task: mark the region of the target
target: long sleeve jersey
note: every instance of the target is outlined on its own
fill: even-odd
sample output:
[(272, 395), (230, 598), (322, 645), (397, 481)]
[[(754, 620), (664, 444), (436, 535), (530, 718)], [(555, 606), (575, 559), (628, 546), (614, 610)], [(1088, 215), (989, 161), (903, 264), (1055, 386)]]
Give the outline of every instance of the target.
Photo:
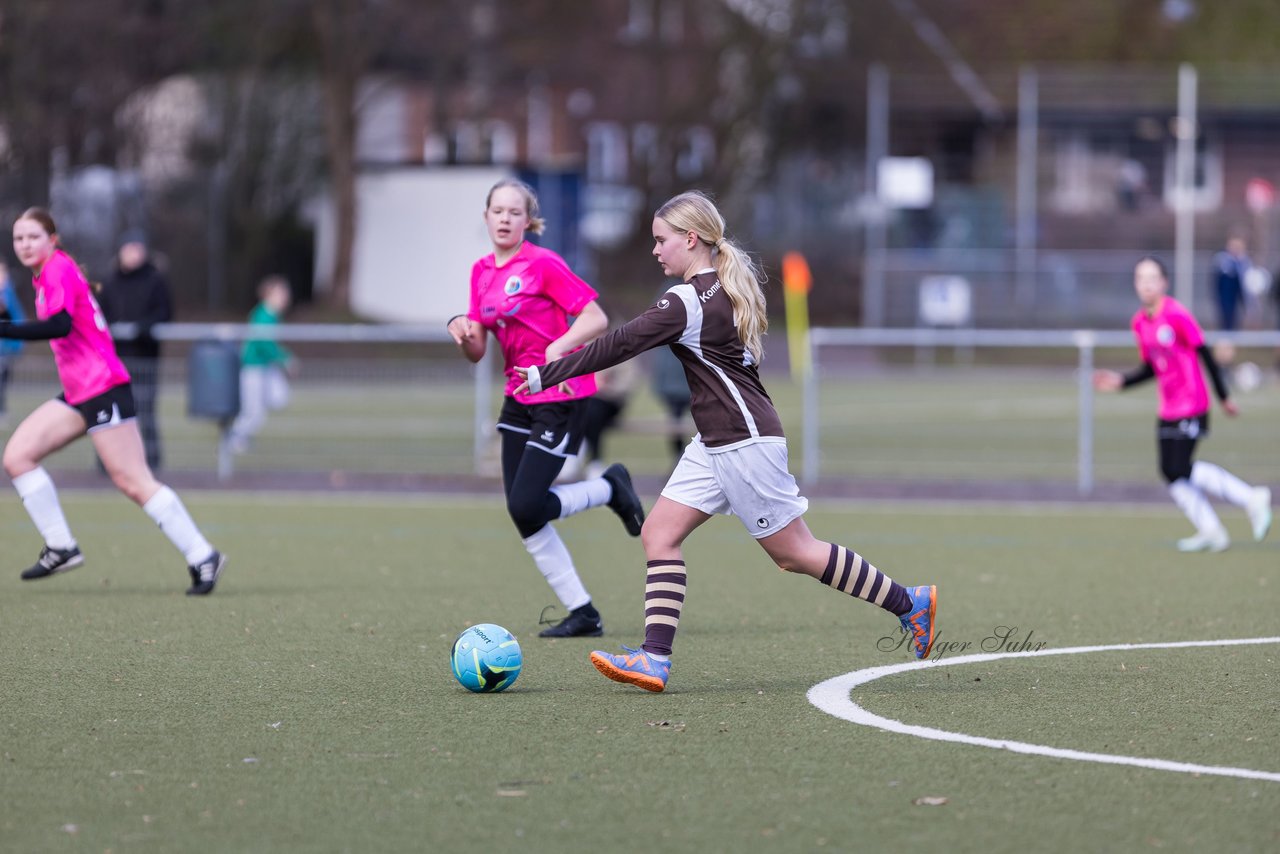
[(615, 365), (652, 348), (668, 345), (684, 367), (690, 390), (690, 411), (703, 443), (711, 453), (762, 441), (785, 442), (780, 418), (761, 381), (756, 363), (741, 341), (734, 323), (733, 307), (714, 270), (708, 269), (695, 274), (690, 281), (671, 287), (644, 313), (572, 354), (530, 372), (530, 380), (541, 388), (554, 387), (558, 382)]

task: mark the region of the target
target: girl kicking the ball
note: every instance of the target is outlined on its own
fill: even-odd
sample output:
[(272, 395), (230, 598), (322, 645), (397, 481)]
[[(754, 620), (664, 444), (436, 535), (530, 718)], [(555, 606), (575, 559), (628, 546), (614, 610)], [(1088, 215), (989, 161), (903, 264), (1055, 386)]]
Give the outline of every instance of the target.
[(582, 438), (585, 400), (597, 391), (593, 377), (557, 384), (533, 394), (524, 389), (514, 369), (516, 364), (555, 359), (596, 337), (607, 328), (607, 317), (596, 302), (597, 292), (575, 274), (558, 254), (525, 241), (526, 232), (541, 234), (544, 226), (533, 189), (513, 178), (494, 185), (486, 200), (484, 219), (495, 251), (476, 262), (472, 270), (469, 312), (450, 319), (447, 329), (466, 358), (475, 363), (484, 356), (490, 331), (501, 346), (508, 381), (497, 427), (502, 437), (502, 472), (508, 510), (526, 549), (569, 615), (539, 634), (543, 637), (601, 636), (602, 620), (578, 574), (570, 555), (551, 521), (606, 504), (620, 517), (631, 536), (639, 536), (645, 513), (626, 469), (618, 463), (608, 467), (601, 476), (570, 484), (552, 485), (567, 459), (576, 456)]
[(129, 374), (117, 355), (105, 321), (86, 280), (74, 260), (60, 248), (55, 220), (41, 208), (30, 208), (13, 225), (13, 248), (21, 263), (32, 271), (37, 321), (27, 322), (0, 321), (0, 339), (49, 340), (64, 393), (38, 407), (19, 424), (3, 450), (3, 465), (45, 543), (36, 563), (21, 574), (24, 580), (42, 579), (83, 565), (83, 557), (62, 510), (54, 484), (41, 464), (44, 458), (87, 433), (102, 464), (118, 490), (142, 507), (185, 558), (191, 580), (187, 595), (211, 594), (227, 561), (202, 535), (174, 490), (156, 480), (148, 464), (136, 418)]
[(1189, 310), (1167, 294), (1168, 278), (1164, 263), (1150, 255), (1139, 260), (1134, 270), (1134, 286), (1141, 305), (1130, 322), (1143, 364), (1126, 374), (1108, 370), (1095, 371), (1093, 382), (1100, 391), (1113, 392), (1156, 378), (1160, 400), (1157, 427), (1160, 471), (1169, 485), (1170, 496), (1196, 528), (1196, 534), (1178, 541), (1177, 548), (1184, 552), (1221, 552), (1230, 546), (1230, 538), (1205, 494), (1212, 495), (1246, 509), (1255, 541), (1264, 540), (1272, 521), (1271, 492), (1267, 487), (1253, 487), (1216, 464), (1193, 460), (1198, 440), (1208, 435), (1210, 403), (1200, 363), (1207, 369), (1224, 412), (1233, 417), (1238, 414), (1214, 356), (1205, 344), (1202, 330)]
[(688, 445), (644, 525), (641, 537), (647, 560), (644, 642), (639, 649), (625, 648), (622, 654), (593, 651), (590, 661), (608, 678), (657, 692), (665, 689), (670, 670), (672, 646), (685, 600), (686, 570), (681, 547), (687, 536), (715, 514), (734, 514), (780, 569), (812, 577), (848, 595), (868, 601), (898, 616), (918, 658), (928, 657), (935, 633), (936, 586), (902, 587), (851, 549), (814, 538), (802, 517), (808, 506), (788, 468), (787, 446), (778, 414), (758, 374), (767, 320), (760, 273), (746, 252), (725, 236), (725, 221), (709, 198), (695, 191), (675, 196), (659, 208), (653, 220), (654, 255), (665, 273), (684, 282), (668, 289), (645, 313), (577, 352), (543, 364), (515, 369), (526, 380), (516, 391), (536, 393), (577, 376), (592, 373), (659, 346), (669, 346), (683, 366), (691, 394), (690, 412), (699, 432)]

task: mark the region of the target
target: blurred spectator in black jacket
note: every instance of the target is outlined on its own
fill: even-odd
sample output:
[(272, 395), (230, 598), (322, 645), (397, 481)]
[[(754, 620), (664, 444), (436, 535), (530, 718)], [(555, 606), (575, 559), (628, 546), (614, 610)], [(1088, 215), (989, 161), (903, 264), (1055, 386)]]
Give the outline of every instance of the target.
[(164, 274), (150, 260), (145, 238), (140, 233), (129, 233), (122, 238), (115, 271), (106, 280), (98, 297), (105, 318), (112, 327), (118, 353), (131, 375), (139, 428), (145, 445), (148, 464), (154, 470), (160, 469), (161, 449), (155, 413), (159, 376), (160, 343), (153, 337), (152, 330), (155, 325), (171, 321), (173, 316), (170, 286)]
[(1252, 265), (1247, 253), (1245, 240), (1238, 236), (1233, 236), (1228, 239), (1224, 250), (1215, 255), (1213, 261), (1213, 280), (1219, 313), (1220, 328), (1225, 331), (1233, 331), (1240, 328), (1240, 319), (1244, 312), (1247, 293), (1244, 286), (1246, 275)]

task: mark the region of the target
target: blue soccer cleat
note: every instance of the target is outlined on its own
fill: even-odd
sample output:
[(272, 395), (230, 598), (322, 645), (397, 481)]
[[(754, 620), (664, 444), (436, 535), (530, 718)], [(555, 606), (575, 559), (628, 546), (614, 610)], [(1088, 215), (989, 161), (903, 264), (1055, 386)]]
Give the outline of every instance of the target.
[(623, 645), (624, 654), (615, 655), (601, 651), (593, 651), (590, 656), (591, 663), (603, 674), (614, 681), (635, 685), (651, 692), (662, 692), (666, 685), (671, 667), (671, 662), (656, 659), (644, 650), (631, 648)]
[(908, 591), (912, 602), (911, 610), (900, 618), (903, 629), (911, 636), (914, 653), (918, 659), (926, 659), (930, 653), (935, 634), (934, 621), (937, 598), (936, 585), (911, 587)]

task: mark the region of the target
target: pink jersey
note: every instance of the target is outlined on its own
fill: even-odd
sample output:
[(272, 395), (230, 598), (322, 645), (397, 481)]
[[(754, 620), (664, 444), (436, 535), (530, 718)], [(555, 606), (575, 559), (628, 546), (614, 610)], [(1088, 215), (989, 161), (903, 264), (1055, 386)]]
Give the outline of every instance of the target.
[(572, 272), (564, 260), (554, 252), (526, 241), (505, 265), (498, 267), (493, 254), (478, 260), (472, 269), (469, 319), (480, 323), (495, 335), (502, 349), (507, 379), (504, 393), (522, 403), (543, 403), (588, 397), (596, 392), (594, 376), (579, 377), (569, 382), (570, 394), (565, 394), (554, 386), (535, 395), (512, 393), (522, 382), (513, 367), (545, 364), (546, 346), (564, 335), (569, 327), (568, 318), (576, 315), (599, 295), (594, 289)]
[(1151, 365), (1157, 379), (1160, 400), (1159, 417), (1164, 420), (1177, 420), (1201, 415), (1208, 411), (1210, 402), (1197, 351), (1204, 342), (1202, 330), (1190, 312), (1173, 298), (1165, 296), (1155, 314), (1150, 316), (1144, 308), (1134, 315), (1131, 324), (1142, 359)]
[(65, 310), (71, 316), (72, 329), (67, 337), (51, 339), (50, 343), (67, 403), (77, 404), (101, 394), (113, 387), (130, 382), (130, 376), (117, 355), (103, 315), (92, 294), (87, 281), (74, 261), (59, 249), (46, 262), (33, 279), (36, 312), (38, 319), (46, 319)]

